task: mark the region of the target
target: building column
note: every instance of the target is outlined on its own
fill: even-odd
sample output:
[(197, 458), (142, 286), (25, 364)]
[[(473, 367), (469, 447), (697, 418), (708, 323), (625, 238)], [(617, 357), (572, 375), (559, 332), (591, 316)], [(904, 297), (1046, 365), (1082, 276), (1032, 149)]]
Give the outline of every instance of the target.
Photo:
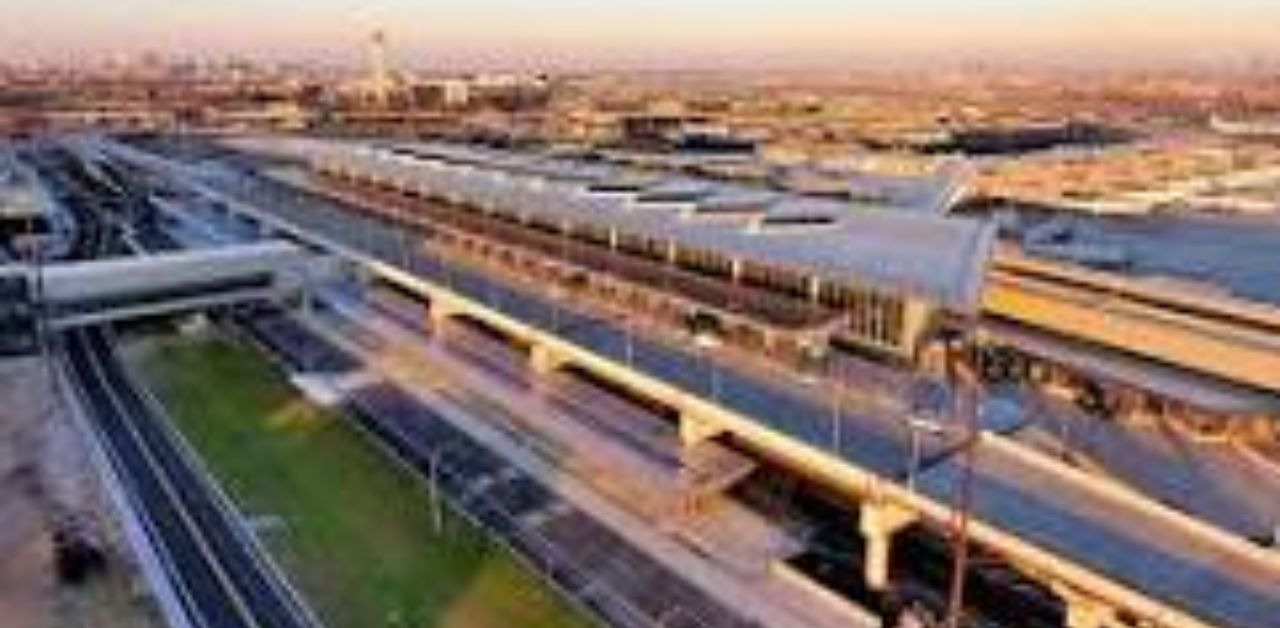
[(868, 501), (862, 504), (860, 510), (860, 530), (866, 543), (864, 570), (864, 576), (867, 586), (874, 591), (883, 591), (888, 584), (890, 556), (893, 536), (898, 532), (915, 521), (919, 515), (904, 508), (889, 503)]

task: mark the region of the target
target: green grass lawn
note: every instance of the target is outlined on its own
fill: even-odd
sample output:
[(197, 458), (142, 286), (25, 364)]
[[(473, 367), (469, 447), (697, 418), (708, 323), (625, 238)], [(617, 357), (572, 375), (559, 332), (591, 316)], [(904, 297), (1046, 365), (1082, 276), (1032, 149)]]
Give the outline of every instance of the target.
[(463, 520), (450, 518), (441, 534), (432, 530), (429, 503), (422, 487), (338, 417), (302, 402), (279, 373), (255, 351), (216, 339), (174, 339), (153, 344), (140, 361), (142, 373), (188, 438), (245, 513), (266, 525), (259, 534), (330, 628), (371, 628), (381, 626), (472, 628), (560, 628), (592, 625), (561, 598)]

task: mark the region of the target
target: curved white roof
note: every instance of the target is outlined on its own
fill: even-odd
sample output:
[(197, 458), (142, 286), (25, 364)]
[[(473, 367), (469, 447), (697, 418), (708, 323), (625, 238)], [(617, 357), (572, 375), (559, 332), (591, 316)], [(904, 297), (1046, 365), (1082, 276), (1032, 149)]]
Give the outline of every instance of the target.
[[(907, 293), (961, 312), (976, 312), (994, 241), (994, 228), (976, 220), (876, 209), (860, 204), (758, 190), (758, 208), (711, 220), (697, 214), (699, 203), (714, 208), (718, 198), (729, 204), (747, 194), (743, 186), (681, 176), (668, 178), (609, 165), (574, 162), (538, 155), (456, 146), (428, 145), (421, 149), (392, 149), (334, 142), (308, 144), (302, 158), (363, 176), (393, 181), (402, 186), (463, 204), (494, 210), (644, 234), (673, 241), (679, 245), (717, 250), (729, 256), (796, 270), (829, 281), (868, 284), (890, 292)], [(599, 184), (614, 181), (639, 181), (639, 185), (597, 192)]]

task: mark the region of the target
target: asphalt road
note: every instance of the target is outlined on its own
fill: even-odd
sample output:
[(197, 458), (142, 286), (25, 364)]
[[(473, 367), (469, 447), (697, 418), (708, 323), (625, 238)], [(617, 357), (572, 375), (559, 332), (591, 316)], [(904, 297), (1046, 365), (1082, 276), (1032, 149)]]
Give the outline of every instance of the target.
[(200, 628), (302, 628), (313, 625), (309, 615), (279, 579), (228, 505), (219, 502), (205, 476), (191, 466), (169, 430), (122, 372), (107, 333), (97, 328), (69, 332), (65, 338), (65, 357), (93, 422), (131, 501), (144, 520), (146, 532), (161, 554), (163, 564), (190, 618)]

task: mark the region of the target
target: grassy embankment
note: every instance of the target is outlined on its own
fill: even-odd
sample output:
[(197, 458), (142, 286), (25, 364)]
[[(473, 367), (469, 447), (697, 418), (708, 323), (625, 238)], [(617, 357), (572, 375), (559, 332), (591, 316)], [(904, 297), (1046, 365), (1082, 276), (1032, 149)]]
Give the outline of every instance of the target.
[(260, 535), (296, 584), (331, 628), (367, 628), (393, 626), (464, 628), (574, 628), (591, 625), (557, 595), (461, 519), (451, 518), (440, 535), (432, 531), (429, 502), (420, 486), (340, 418), (302, 402), (281, 375), (256, 352), (218, 339), (165, 341), (152, 346), (142, 359), (142, 372), (191, 443), (244, 511), (264, 526)]

